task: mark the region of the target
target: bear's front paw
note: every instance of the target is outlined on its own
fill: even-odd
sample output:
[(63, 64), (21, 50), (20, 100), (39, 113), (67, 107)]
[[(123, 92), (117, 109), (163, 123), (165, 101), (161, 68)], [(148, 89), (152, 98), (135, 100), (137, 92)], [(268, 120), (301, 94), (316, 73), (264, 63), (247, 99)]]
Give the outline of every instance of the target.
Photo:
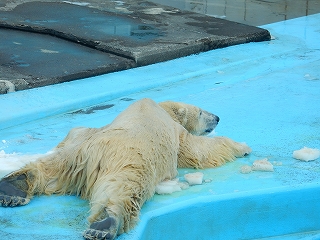
[(95, 222), (91, 224), (89, 229), (84, 232), (83, 235), (85, 239), (93, 240), (111, 240), (115, 239), (116, 235), (117, 235), (118, 229), (117, 221), (112, 217), (108, 217), (100, 221)]
[(10, 207), (21, 206), (28, 204), (31, 200), (25, 196), (27, 196), (27, 194), (14, 185), (9, 181), (5, 179), (4, 179), (0, 181), (0, 206), (6, 207)]

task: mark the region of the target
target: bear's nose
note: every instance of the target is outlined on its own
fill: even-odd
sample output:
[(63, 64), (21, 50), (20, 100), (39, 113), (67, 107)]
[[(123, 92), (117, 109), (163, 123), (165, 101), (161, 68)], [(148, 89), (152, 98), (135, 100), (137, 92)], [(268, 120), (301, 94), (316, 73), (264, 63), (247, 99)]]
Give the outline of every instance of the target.
[(217, 116), (215, 116), (215, 119), (217, 123), (219, 122), (220, 118)]

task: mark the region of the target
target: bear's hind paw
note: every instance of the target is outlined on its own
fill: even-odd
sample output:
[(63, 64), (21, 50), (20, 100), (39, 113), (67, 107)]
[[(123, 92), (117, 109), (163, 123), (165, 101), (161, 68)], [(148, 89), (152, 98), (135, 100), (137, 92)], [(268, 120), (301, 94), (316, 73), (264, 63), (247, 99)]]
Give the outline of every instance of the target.
[(23, 190), (27, 184), (25, 175), (21, 175), (19, 176), (18, 176), (13, 179), (8, 178), (0, 180), (0, 206), (7, 207), (11, 207), (22, 206), (27, 204), (30, 202), (30, 198), (27, 198), (27, 194), (25, 190)]
[(118, 229), (117, 223), (115, 219), (111, 217), (108, 217), (100, 221), (92, 223), (90, 226), (90, 228), (83, 233), (84, 238), (88, 240), (112, 240), (116, 237)]
[(0, 206), (6, 207), (10, 207), (21, 206), (28, 204), (30, 201), (30, 199), (17, 196), (12, 196), (4, 195), (0, 194)]

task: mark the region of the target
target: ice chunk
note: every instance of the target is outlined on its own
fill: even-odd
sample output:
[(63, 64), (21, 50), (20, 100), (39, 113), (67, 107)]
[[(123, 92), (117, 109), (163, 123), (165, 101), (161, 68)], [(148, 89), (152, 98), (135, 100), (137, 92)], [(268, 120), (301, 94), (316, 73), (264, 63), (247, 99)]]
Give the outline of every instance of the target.
[(184, 175), (185, 180), (191, 185), (195, 185), (202, 184), (203, 180), (203, 178), (204, 174), (200, 172), (195, 172), (197, 173), (189, 173)]
[(162, 8), (154, 7), (156, 8), (150, 8), (143, 10), (143, 13), (148, 14), (155, 15), (165, 13), (175, 13), (179, 11), (177, 10), (171, 10), (173, 11), (169, 10), (170, 11), (165, 10)]
[(45, 154), (44, 154), (22, 155), (17, 153), (11, 153), (9, 154), (2, 150), (0, 152), (0, 178), (1, 178), (10, 173), (19, 169), (25, 165), (36, 160), (40, 157), (42, 157), (51, 153), (53, 153), (51, 151)]
[(269, 162), (267, 158), (265, 158), (263, 159), (254, 161), (252, 168), (252, 170), (257, 171), (270, 171), (270, 172), (274, 171), (273, 169), (273, 165)]
[(293, 152), (293, 158), (304, 161), (310, 161), (315, 160), (320, 157), (320, 150), (318, 149), (316, 149), (305, 147), (303, 149), (297, 150)]
[(182, 190), (184, 190), (188, 188), (189, 188), (189, 184), (186, 182), (180, 182), (179, 180), (178, 184)]
[(241, 173), (243, 174), (247, 174), (251, 172), (252, 172), (252, 167), (248, 165), (243, 165), (240, 170)]
[(182, 189), (177, 180), (167, 180), (162, 182), (161, 182), (156, 186), (156, 190), (155, 190), (157, 194), (170, 194), (174, 192), (181, 191)]
[(15, 92), (15, 85), (11, 82), (7, 80), (4, 80), (0, 79), (0, 82), (4, 83), (7, 93), (14, 92)]
[(86, 6), (90, 5), (90, 3), (84, 2), (76, 2), (66, 1), (62, 1), (65, 3), (72, 4), (80, 6)]

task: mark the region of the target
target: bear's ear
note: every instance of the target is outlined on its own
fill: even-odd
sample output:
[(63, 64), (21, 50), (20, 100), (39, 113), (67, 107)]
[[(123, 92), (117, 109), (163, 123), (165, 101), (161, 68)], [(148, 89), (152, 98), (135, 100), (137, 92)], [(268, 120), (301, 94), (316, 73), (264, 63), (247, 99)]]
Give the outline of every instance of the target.
[(187, 120), (188, 109), (186, 108), (179, 108), (177, 116), (178, 120), (179, 121), (181, 125), (185, 127), (186, 124), (188, 119)]
[(165, 101), (167, 102), (160, 102), (159, 105), (161, 107), (170, 115), (173, 120), (177, 122), (183, 126), (185, 126), (185, 125), (187, 121), (187, 117), (188, 109), (182, 106), (181, 105), (180, 103), (169, 101)]

